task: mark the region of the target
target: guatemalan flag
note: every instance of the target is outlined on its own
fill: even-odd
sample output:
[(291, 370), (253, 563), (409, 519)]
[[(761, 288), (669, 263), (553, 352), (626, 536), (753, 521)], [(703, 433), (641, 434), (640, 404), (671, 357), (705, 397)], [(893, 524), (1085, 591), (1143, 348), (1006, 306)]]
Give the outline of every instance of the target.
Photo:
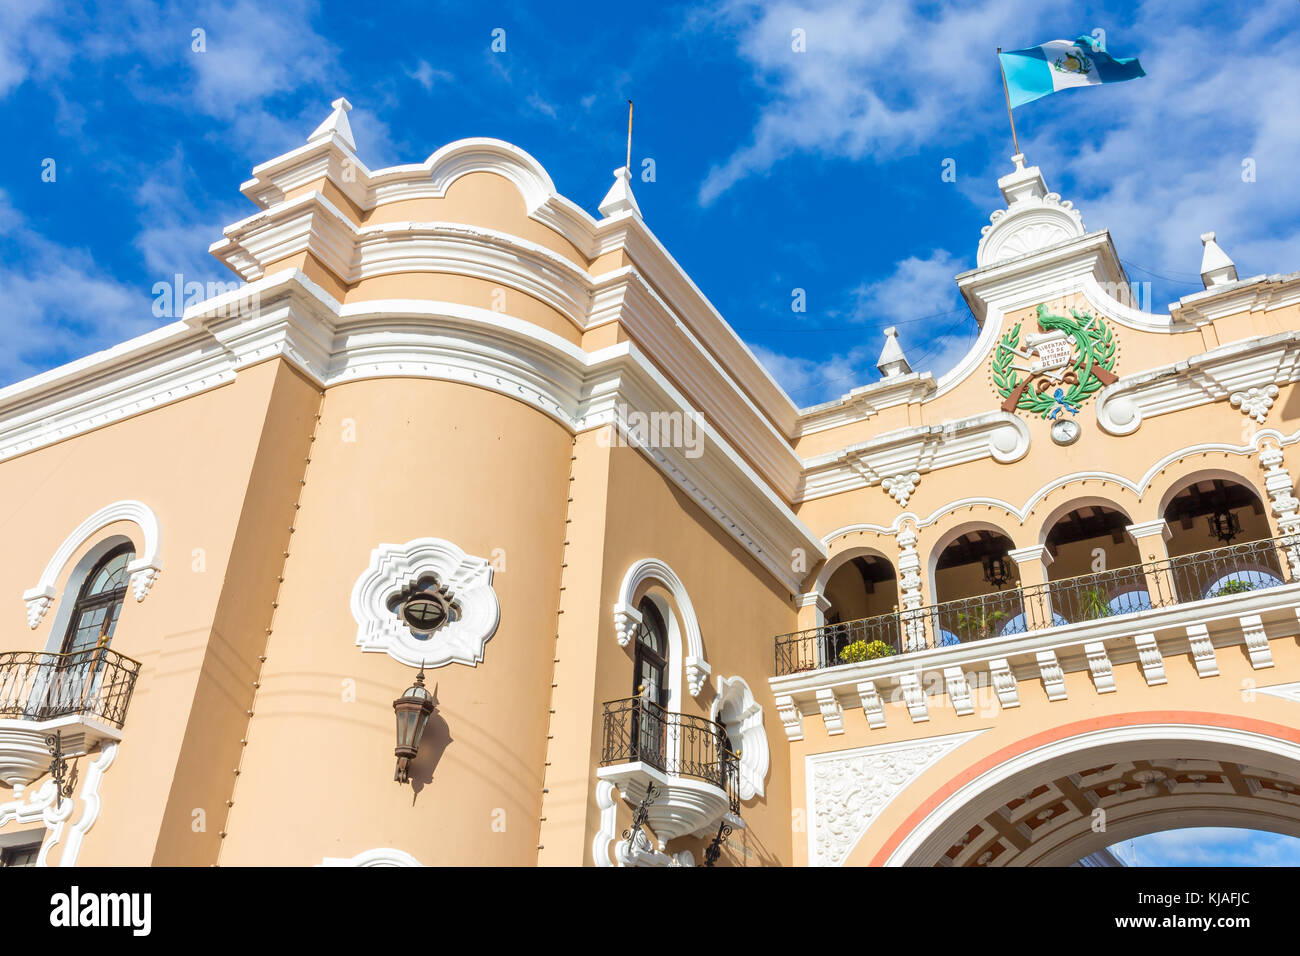
[(1075, 41), (1053, 40), (1036, 47), (999, 54), (1007, 85), (1010, 104), (1013, 108), (1062, 89), (1118, 82), (1145, 76), (1136, 56), (1118, 60), (1102, 50), (1094, 49), (1091, 37), (1081, 36)]

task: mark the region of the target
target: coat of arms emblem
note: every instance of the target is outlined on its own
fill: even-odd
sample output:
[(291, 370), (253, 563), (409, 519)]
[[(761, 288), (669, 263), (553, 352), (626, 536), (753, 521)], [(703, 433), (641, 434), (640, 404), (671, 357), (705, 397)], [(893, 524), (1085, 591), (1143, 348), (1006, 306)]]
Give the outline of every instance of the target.
[(1092, 69), (1092, 60), (1077, 46), (1071, 48), (1065, 55), (1056, 59), (1052, 65), (1058, 72), (1071, 73), (1085, 75)]
[(1009, 412), (1019, 410), (1055, 421), (1061, 413), (1077, 414), (1081, 403), (1105, 386), (1118, 380), (1113, 371), (1116, 360), (1117, 346), (1111, 330), (1100, 318), (1071, 308), (1069, 316), (1053, 315), (1044, 304), (1037, 309), (1038, 332), (1026, 334), (1021, 348), (1021, 322), (1017, 324), (1001, 338), (992, 361), (991, 374), (995, 388), (1003, 398), (1002, 410)]

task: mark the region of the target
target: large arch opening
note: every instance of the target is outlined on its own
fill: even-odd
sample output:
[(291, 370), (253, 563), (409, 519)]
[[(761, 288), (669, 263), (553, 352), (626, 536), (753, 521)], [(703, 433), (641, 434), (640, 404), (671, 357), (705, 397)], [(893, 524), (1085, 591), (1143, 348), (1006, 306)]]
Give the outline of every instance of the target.
[(1278, 586), (1285, 582), (1285, 558), (1272, 539), (1273, 532), (1262, 499), (1252, 486), (1220, 475), (1192, 477), (1167, 494), (1162, 514), (1169, 528), (1170, 584), (1180, 600), (1187, 601)]
[(1300, 745), (1251, 730), (1211, 725), (1170, 724), (1122, 726), (1096, 730), (1036, 747), (989, 768), (941, 800), (899, 843), (888, 859), (890, 865), (929, 866), (1067, 866), (1121, 842), (1157, 832), (1188, 827), (1231, 827), (1300, 837)]
[(1015, 545), (1009, 536), (993, 526), (974, 526), (960, 529), (939, 549), (931, 554), (931, 576), (934, 604), (924, 620), (929, 646), (950, 646), (1026, 630), (1024, 609), (1018, 588), (1020, 570), (1008, 553)]
[(833, 571), (826, 584), (823, 595), (829, 605), (824, 613), (827, 626), (890, 613), (897, 609), (898, 597), (896, 574), (893, 564), (881, 555), (868, 552), (852, 556)]
[(1143, 562), (1139, 548), (1127, 529), (1132, 522), (1127, 514), (1115, 507), (1099, 502), (1080, 504), (1061, 513), (1046, 526), (1044, 543), (1052, 560), (1047, 568), (1053, 623), (1062, 624), (1146, 610), (1153, 606), (1146, 577), (1139, 566)]
[(1203, 477), (1185, 482), (1169, 495), (1162, 513), (1171, 531), (1167, 546), (1169, 556), (1179, 556), (1231, 545), (1270, 539), (1273, 533), (1268, 520), (1264, 504), (1257, 492), (1244, 482), (1223, 477)]

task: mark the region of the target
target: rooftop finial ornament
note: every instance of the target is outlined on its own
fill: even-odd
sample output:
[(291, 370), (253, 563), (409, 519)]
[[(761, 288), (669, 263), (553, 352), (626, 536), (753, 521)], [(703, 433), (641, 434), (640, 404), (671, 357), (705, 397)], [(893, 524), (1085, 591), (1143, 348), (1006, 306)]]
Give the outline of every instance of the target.
[(1214, 286), (1223, 285), (1238, 281), (1238, 276), (1234, 262), (1217, 243), (1214, 232), (1207, 232), (1200, 236), (1204, 249), (1200, 272), (1204, 287), (1208, 289)]
[(878, 359), (877, 367), (883, 378), (889, 378), (909, 374), (913, 371), (898, 341), (896, 327), (888, 327), (884, 331), (886, 342)]
[(633, 102), (629, 99), (627, 143), (625, 166), (614, 171), (615, 181), (599, 205), (598, 210), (602, 216), (608, 218), (623, 212), (631, 212), (640, 218), (641, 212), (631, 189), (631, 145), (633, 110)]
[(313, 132), (308, 138), (309, 143), (328, 139), (336, 133), (346, 146), (351, 150), (355, 151), (356, 147), (347, 114), (353, 108), (351, 103), (344, 97), (339, 97), (331, 103), (333, 111)]

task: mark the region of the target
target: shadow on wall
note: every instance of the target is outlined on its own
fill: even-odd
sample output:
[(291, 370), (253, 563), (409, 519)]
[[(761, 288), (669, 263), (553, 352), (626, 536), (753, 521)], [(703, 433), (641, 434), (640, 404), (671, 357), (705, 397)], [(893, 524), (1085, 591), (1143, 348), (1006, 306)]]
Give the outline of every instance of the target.
[(438, 711), (438, 686), (436, 684), (432, 695), (434, 705), (420, 742), (418, 755), (408, 768), (409, 778), (413, 793), (412, 801), (413, 805), (423, 789), (432, 782), (435, 771), (446, 749), (452, 741), (448, 724)]

